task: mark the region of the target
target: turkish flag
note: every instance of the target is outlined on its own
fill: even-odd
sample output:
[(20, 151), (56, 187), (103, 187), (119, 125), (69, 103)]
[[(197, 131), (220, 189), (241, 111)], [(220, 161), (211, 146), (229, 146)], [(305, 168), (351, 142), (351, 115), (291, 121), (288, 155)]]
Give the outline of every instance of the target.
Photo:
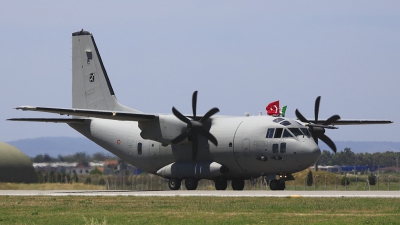
[(280, 114), (279, 109), (279, 100), (277, 101), (271, 102), (271, 103), (267, 105), (266, 110), (268, 115), (278, 115)]

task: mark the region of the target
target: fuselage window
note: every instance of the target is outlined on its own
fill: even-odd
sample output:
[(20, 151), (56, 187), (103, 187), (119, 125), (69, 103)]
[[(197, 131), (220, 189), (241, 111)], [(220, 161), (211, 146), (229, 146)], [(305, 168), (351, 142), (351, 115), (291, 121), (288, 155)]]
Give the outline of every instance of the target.
[(137, 146), (138, 155), (141, 155), (142, 153), (142, 144), (140, 141)]
[(267, 132), (266, 138), (273, 138), (274, 130), (276, 129), (272, 128), (269, 128)]
[(279, 124), (286, 126), (290, 125), (292, 124), (288, 121), (286, 120), (282, 122)]
[(278, 123), (280, 122), (286, 119), (281, 118), (277, 118), (272, 121)]
[(272, 148), (273, 154), (277, 154), (278, 152), (278, 144), (273, 144)]
[(276, 128), (275, 135), (274, 133), (274, 138), (281, 138), (282, 133), (283, 129), (284, 128)]
[(298, 129), (300, 128), (289, 128), (290, 131), (296, 136), (303, 136), (303, 133)]
[(282, 138), (288, 138), (293, 137), (291, 133), (286, 129), (285, 128), (282, 136)]
[(280, 153), (286, 153), (286, 143), (281, 143), (280, 146)]

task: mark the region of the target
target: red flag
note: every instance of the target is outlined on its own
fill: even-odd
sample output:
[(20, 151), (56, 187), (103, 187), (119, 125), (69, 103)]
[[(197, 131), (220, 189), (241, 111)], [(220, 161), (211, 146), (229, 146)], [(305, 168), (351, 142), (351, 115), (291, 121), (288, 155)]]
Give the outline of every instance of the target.
[(266, 108), (268, 116), (269, 115), (280, 115), (279, 106), (279, 100), (277, 101), (271, 102)]

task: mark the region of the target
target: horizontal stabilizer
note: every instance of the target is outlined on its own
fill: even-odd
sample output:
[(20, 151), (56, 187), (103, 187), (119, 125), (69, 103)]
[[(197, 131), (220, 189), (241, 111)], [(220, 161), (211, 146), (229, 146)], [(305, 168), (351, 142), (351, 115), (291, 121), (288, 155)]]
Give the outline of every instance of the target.
[(104, 110), (95, 110), (79, 109), (57, 108), (40, 107), (22, 106), (15, 109), (26, 111), (36, 111), (52, 113), (63, 115), (69, 115), (85, 117), (91, 117), (96, 118), (116, 120), (123, 121), (142, 121), (151, 120), (156, 118), (156, 114), (144, 114), (138, 113), (124, 112)]
[(9, 119), (6, 120), (10, 121), (16, 121), (33, 122), (45, 122), (62, 123), (82, 123), (86, 121), (86, 119), (79, 119), (61, 118), (13, 118)]

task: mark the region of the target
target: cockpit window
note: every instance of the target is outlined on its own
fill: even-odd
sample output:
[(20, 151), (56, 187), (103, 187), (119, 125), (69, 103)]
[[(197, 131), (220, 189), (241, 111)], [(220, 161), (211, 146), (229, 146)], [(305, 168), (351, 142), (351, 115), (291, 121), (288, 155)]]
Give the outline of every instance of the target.
[(288, 138), (293, 137), (291, 133), (290, 135), (290, 132), (286, 129), (285, 128), (282, 136), (282, 138)]
[(311, 135), (308, 130), (307, 128), (300, 128), (303, 133), (308, 136), (312, 136)]
[(282, 118), (277, 118), (273, 120), (273, 122), (278, 123), (286, 119)]
[(284, 128), (276, 128), (275, 135), (274, 133), (274, 138), (281, 138), (282, 133), (283, 129)]
[(291, 125), (291, 123), (289, 121), (285, 120), (279, 124), (286, 126)]
[(266, 138), (273, 138), (274, 130), (276, 129), (272, 128), (269, 128), (267, 132)]
[(289, 128), (290, 131), (296, 136), (303, 136), (304, 135), (300, 130), (299, 128)]

